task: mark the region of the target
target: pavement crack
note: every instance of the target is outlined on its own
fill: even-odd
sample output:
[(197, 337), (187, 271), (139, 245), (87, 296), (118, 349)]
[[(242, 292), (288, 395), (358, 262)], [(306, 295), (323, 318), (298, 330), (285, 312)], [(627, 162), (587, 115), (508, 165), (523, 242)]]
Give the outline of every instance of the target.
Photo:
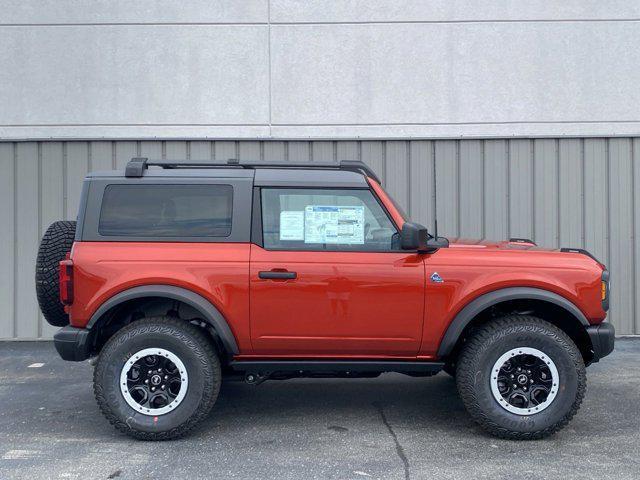
[(381, 404), (374, 402), (373, 405), (377, 410), (381, 418), (383, 423), (389, 432), (395, 444), (396, 452), (398, 456), (403, 463), (405, 480), (410, 480), (410, 465), (407, 457), (403, 448), (398, 439), (397, 435), (388, 420)]

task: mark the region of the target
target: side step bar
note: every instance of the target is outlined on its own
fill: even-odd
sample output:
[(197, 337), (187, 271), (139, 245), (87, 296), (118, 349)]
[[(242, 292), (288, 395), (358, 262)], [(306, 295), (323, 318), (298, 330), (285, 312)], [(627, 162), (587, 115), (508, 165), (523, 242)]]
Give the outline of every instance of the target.
[(429, 376), (438, 373), (444, 366), (444, 362), (402, 361), (376, 361), (364, 360), (360, 361), (342, 360), (234, 360), (228, 364), (234, 371), (244, 372), (247, 383), (257, 384), (270, 378), (277, 379), (284, 379), (298, 377), (342, 377), (375, 376), (382, 373), (391, 372), (400, 373), (412, 376)]

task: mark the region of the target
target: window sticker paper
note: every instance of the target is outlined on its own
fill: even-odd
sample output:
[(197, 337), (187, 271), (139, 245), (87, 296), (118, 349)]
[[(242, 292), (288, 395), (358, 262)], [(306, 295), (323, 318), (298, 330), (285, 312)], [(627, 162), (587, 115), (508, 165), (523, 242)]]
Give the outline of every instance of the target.
[(280, 240), (291, 241), (299, 240), (304, 240), (304, 221), (305, 211), (280, 211)]
[(305, 208), (304, 217), (304, 243), (332, 244), (364, 244), (364, 206), (324, 206), (310, 205)]

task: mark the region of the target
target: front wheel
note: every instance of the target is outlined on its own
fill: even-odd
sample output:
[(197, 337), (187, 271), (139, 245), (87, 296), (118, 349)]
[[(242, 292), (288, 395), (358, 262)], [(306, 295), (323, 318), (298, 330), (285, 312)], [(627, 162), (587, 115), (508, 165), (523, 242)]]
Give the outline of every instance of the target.
[(488, 432), (498, 437), (512, 439), (539, 439), (550, 435), (565, 427), (580, 407), (586, 388), (585, 366), (578, 348), (566, 334), (555, 326), (536, 317), (520, 315), (511, 315), (493, 321), (477, 330), (464, 347), (458, 359), (456, 376), (457, 386), (465, 407), (477, 423)]
[(184, 321), (167, 317), (156, 317), (137, 321), (121, 329), (109, 340), (100, 353), (94, 373), (94, 392), (101, 411), (117, 429), (136, 438), (146, 440), (164, 440), (181, 437), (208, 415), (217, 398), (220, 386), (221, 372), (220, 362), (210, 342), (200, 329)]

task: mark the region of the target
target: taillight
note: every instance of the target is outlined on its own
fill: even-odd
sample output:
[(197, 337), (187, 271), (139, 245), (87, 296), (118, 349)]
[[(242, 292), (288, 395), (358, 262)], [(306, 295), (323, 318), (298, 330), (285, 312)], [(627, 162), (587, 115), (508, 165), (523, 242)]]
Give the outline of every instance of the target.
[(67, 258), (61, 261), (59, 267), (59, 292), (60, 300), (63, 305), (71, 305), (73, 302), (73, 262), (67, 253)]

